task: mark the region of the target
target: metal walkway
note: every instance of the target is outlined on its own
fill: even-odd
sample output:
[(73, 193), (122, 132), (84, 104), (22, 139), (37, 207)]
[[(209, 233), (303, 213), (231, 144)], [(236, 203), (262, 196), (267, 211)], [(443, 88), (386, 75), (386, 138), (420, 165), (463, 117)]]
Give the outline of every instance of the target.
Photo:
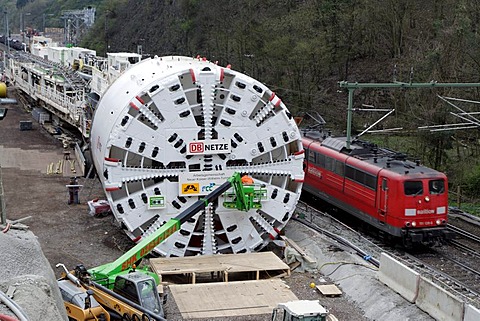
[(12, 52), (7, 56), (6, 71), (7, 76), (13, 81), (15, 86), (27, 95), (33, 100), (37, 102), (37, 107), (42, 107), (58, 117), (63, 121), (77, 128), (85, 138), (89, 137), (91, 121), (91, 112), (86, 100), (86, 95), (88, 83), (73, 70), (62, 65), (25, 52)]

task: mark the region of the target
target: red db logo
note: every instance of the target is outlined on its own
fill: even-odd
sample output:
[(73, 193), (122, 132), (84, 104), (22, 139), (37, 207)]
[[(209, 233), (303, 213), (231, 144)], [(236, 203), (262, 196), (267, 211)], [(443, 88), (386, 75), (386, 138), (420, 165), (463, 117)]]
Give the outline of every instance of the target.
[(204, 151), (204, 143), (202, 142), (193, 142), (189, 143), (189, 152), (192, 153), (203, 153)]

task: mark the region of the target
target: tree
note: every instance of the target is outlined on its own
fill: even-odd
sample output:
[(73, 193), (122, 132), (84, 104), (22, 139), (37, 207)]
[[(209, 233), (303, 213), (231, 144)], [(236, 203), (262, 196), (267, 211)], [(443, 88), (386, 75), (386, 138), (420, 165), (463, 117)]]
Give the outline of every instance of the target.
[(28, 4), (29, 0), (17, 0), (16, 3), (16, 8), (19, 9), (23, 8), (24, 7)]

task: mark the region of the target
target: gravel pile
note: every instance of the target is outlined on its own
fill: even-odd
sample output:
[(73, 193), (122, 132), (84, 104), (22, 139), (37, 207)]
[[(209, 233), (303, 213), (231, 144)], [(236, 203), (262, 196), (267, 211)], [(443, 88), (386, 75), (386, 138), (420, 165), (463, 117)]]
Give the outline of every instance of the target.
[[(7, 233), (0, 233), (0, 290), (7, 294), (9, 287), (14, 287), (13, 298), (15, 302), (23, 311), (30, 321), (41, 320), (66, 320), (67, 318), (55, 277), (49, 263), (45, 257), (35, 236), (32, 232), (28, 231), (10, 229)], [(0, 314), (15, 316), (10, 309), (4, 304), (0, 304)]]

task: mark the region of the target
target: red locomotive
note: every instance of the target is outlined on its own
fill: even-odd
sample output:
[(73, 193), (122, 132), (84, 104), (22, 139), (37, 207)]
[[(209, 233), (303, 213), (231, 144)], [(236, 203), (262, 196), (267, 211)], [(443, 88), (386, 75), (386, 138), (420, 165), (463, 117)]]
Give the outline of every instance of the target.
[(393, 239), (400, 239), (405, 246), (421, 243), (430, 246), (453, 237), (453, 234), (446, 229), (448, 209), (448, 190), (447, 177), (442, 173), (407, 159), (405, 154), (398, 153), (384, 148), (380, 148), (374, 144), (355, 139), (347, 150), (345, 137), (335, 138), (316, 130), (314, 131), (304, 131), (302, 140), (305, 151), (305, 179), (303, 187), (305, 191), (330, 203), (369, 224)]

